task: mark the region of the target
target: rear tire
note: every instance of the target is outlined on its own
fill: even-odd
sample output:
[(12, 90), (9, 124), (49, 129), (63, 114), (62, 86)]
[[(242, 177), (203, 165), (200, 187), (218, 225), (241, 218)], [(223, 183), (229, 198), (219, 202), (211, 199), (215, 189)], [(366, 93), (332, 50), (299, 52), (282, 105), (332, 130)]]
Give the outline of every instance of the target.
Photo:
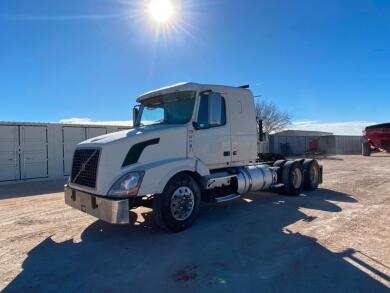
[(369, 142), (363, 142), (362, 145), (362, 155), (365, 156), (370, 156), (371, 154), (371, 147)]
[(275, 167), (279, 167), (278, 171), (277, 169), (277, 174), (278, 178), (282, 178), (282, 171), (283, 167), (287, 161), (288, 160), (278, 160), (274, 162), (272, 166)]
[(162, 194), (156, 196), (153, 200), (153, 215), (156, 223), (163, 229), (173, 232), (180, 232), (190, 227), (196, 219), (198, 215), (200, 206), (201, 192), (197, 183), (190, 175), (184, 174), (178, 174), (169, 180)]
[(287, 161), (284, 165), (282, 171), (282, 182), (284, 186), (283, 186), (282, 190), (283, 194), (293, 196), (297, 196), (302, 192), (304, 181), (304, 176), (302, 166), (298, 161)]
[(317, 189), (319, 184), (320, 184), (320, 167), (317, 161), (318, 160), (310, 159), (306, 159), (303, 163), (304, 184), (303, 187), (304, 190), (313, 190)]

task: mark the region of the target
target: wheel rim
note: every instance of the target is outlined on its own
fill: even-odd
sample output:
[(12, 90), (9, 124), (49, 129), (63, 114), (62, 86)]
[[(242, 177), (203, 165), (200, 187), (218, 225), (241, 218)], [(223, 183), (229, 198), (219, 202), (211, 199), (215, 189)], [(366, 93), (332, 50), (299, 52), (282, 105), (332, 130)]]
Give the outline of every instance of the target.
[(189, 187), (185, 186), (180, 186), (182, 187), (177, 188), (172, 195), (170, 207), (172, 216), (177, 220), (180, 221), (186, 220), (191, 215), (194, 208), (194, 195), (192, 191)]
[(301, 187), (302, 181), (302, 173), (300, 169), (295, 167), (292, 173), (292, 183), (295, 189), (297, 189)]
[(317, 167), (316, 166), (312, 166), (312, 169), (311, 167), (309, 172), (310, 180), (313, 183), (317, 182), (319, 176), (319, 172)]

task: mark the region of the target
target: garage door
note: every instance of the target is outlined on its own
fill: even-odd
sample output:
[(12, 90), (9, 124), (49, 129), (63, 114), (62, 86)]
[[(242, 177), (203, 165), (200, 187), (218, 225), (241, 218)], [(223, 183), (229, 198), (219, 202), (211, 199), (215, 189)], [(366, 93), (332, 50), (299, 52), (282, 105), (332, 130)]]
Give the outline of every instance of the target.
[(87, 138), (88, 139), (102, 135), (107, 133), (106, 128), (100, 128), (94, 127), (92, 128), (86, 128), (86, 132)]
[(19, 166), (19, 131), (18, 126), (0, 126), (0, 181), (16, 180), (20, 179)]
[(48, 177), (48, 156), (47, 133), (47, 127), (39, 126), (20, 126), (20, 147), (21, 151), (20, 153), (21, 179), (25, 179), (42, 178)]
[(76, 145), (80, 142), (85, 140), (86, 138), (85, 128), (83, 127), (63, 127), (63, 163), (64, 175), (69, 176), (71, 172), (71, 168), (73, 155), (75, 148)]

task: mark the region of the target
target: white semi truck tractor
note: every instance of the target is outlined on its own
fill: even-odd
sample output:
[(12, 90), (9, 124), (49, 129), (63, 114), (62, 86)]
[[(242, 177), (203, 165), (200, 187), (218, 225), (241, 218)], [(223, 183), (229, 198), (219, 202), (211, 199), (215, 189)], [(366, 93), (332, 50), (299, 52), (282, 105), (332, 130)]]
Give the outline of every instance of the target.
[(253, 95), (247, 86), (236, 87), (193, 83), (182, 83), (149, 92), (139, 97), (133, 111), (133, 129), (99, 136), (79, 143), (74, 152), (71, 175), (65, 187), (65, 202), (70, 206), (110, 223), (129, 224), (129, 210), (144, 204), (150, 204), (157, 224), (170, 231), (178, 232), (190, 227), (194, 222), (198, 215), (201, 202), (223, 202), (236, 199), (247, 193), (258, 191), (269, 190), (292, 196), (298, 195), (304, 190), (315, 190), (322, 181), (322, 168), (315, 159), (264, 161), (258, 150), (263, 135), (256, 116)]

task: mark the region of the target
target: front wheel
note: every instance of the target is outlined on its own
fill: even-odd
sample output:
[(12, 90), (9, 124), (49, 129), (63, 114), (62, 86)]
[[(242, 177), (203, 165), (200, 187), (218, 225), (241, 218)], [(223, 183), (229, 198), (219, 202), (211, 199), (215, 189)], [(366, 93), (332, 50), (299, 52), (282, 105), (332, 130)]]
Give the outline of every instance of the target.
[(198, 216), (201, 196), (201, 192), (197, 183), (190, 175), (184, 174), (178, 174), (169, 180), (162, 194), (156, 196), (153, 200), (153, 213), (156, 223), (165, 230), (176, 232), (182, 231), (191, 226)]

